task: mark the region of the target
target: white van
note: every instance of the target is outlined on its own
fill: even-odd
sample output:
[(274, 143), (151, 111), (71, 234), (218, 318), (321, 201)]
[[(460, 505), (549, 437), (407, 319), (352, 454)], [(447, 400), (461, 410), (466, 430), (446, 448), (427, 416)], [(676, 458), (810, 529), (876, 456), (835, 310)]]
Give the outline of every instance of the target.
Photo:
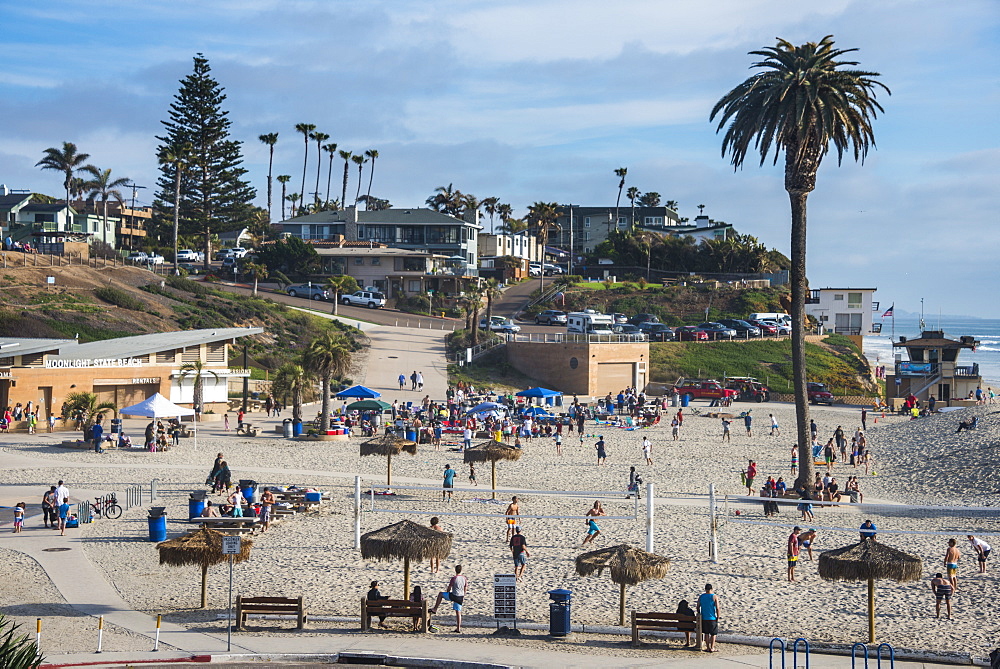
[(772, 312), (770, 313), (753, 313), (748, 316), (748, 320), (771, 321), (790, 327), (792, 324), (792, 319), (789, 314)]
[(612, 328), (614, 324), (614, 319), (612, 315), (596, 313), (578, 312), (567, 314), (567, 333), (597, 334), (604, 335), (609, 335), (613, 334)]

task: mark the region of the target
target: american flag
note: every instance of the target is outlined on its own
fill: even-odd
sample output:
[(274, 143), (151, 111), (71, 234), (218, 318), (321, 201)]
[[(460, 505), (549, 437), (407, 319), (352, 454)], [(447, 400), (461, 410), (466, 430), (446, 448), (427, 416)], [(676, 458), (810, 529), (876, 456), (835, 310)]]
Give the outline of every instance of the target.
[(891, 317), (893, 316), (894, 309), (894, 305), (893, 304), (890, 308), (883, 313), (882, 318)]

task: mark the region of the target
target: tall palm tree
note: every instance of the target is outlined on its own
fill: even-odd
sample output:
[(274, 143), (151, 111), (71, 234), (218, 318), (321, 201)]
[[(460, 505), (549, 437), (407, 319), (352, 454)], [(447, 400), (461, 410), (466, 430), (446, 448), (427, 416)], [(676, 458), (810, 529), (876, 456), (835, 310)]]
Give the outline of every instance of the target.
[(359, 287), (356, 279), (348, 275), (336, 275), (328, 278), (325, 285), (332, 292), (333, 298), (333, 315), (337, 315), (338, 311), (338, 305), (341, 295), (357, 291)]
[(493, 234), (494, 230), (493, 221), (494, 223), (494, 215), (497, 213), (499, 201), (499, 197), (487, 197), (481, 203), (484, 211), (490, 216), (490, 234)]
[[(184, 143), (179, 145), (167, 146), (159, 154), (158, 158), (160, 165), (169, 165), (173, 167), (175, 174), (175, 193), (173, 213), (173, 227), (174, 275), (179, 274), (179, 263), (177, 259), (181, 185), (182, 175), (189, 165), (193, 149), (190, 143)], [(209, 260), (207, 255), (204, 262), (207, 269)]]
[(276, 371), (273, 378), (272, 389), (273, 393), (282, 395), (282, 397), (291, 396), (292, 408), (292, 417), (294, 421), (302, 421), (302, 405), (304, 397), (309, 387), (309, 376), (305, 370), (300, 359), (283, 363)]
[(761, 166), (772, 151), (775, 165), (782, 150), (785, 158), (784, 184), (790, 200), (791, 216), (792, 359), (800, 465), (797, 484), (811, 484), (813, 464), (810, 442), (804, 331), (805, 301), (807, 287), (806, 260), (807, 196), (815, 188), (817, 171), (832, 142), (840, 164), (846, 151), (852, 151), (855, 160), (863, 161), (875, 142), (872, 122), (883, 109), (876, 99), (878, 89), (891, 93), (878, 79), (880, 73), (855, 69), (859, 62), (838, 58), (857, 49), (836, 49), (830, 35), (819, 41), (796, 46), (780, 38), (775, 46), (749, 52), (763, 59), (750, 66), (761, 70), (724, 95), (711, 110), (710, 121), (720, 116), (717, 132), (725, 129), (721, 154), (729, 154), (735, 170), (741, 167), (748, 153), (759, 151)]
[(704, 208), (707, 206), (703, 204), (700, 204), (696, 206), (699, 210), (699, 216), (703, 215)]
[(112, 180), (111, 169), (101, 170), (92, 165), (87, 165), (82, 169), (93, 177), (85, 183), (85, 187), (88, 192), (88, 199), (96, 201), (100, 199), (103, 205), (102, 241), (107, 245), (108, 209), (108, 200), (113, 199), (120, 203), (124, 203), (124, 196), (119, 189), (127, 186), (131, 183), (129, 178), (123, 177)]
[[(559, 230), (560, 226), (556, 222), (558, 218), (558, 203), (536, 202), (529, 207), (528, 222), (541, 241), (542, 253), (542, 262), (544, 265), (545, 255), (545, 250), (550, 230)], [(544, 271), (539, 273), (540, 283), (540, 293), (544, 293)]]
[(491, 278), (483, 283), (482, 292), (487, 302), (486, 318), (486, 322), (490, 323), (492, 318), (493, 302), (503, 294), (499, 284), (496, 278)]
[(355, 201), (355, 207), (360, 195), (360, 190), (362, 182), (363, 165), (368, 161), (366, 156), (360, 154), (352, 156), (351, 160), (357, 165), (358, 171), (358, 186)]
[(45, 149), (43, 158), (34, 166), (50, 170), (62, 172), (64, 176), (64, 187), (66, 191), (66, 206), (70, 207), (71, 197), (71, 191), (75, 182), (75, 173), (84, 169), (84, 164), (89, 158), (91, 154), (79, 153), (75, 144), (71, 142), (63, 142), (62, 149), (52, 147)]
[(332, 175), (332, 165), (337, 153), (337, 143), (330, 143), (321, 147), (329, 154), (328, 171), (328, 177), (325, 201), (329, 204), (330, 198), (330, 194)]
[(330, 420), (330, 391), (331, 379), (335, 377), (340, 378), (347, 374), (351, 366), (351, 354), (350, 347), (343, 335), (337, 335), (327, 332), (312, 341), (305, 352), (304, 359), (306, 368), (320, 378), (322, 395), (321, 404), (320, 430), (324, 435), (329, 428)]
[(297, 193), (289, 193), (287, 198), (290, 203), (290, 210), (293, 214), (297, 211), (296, 207), (296, 203), (300, 200), (301, 196)]
[(194, 378), (193, 385), (193, 404), (196, 409), (196, 416), (199, 420), (203, 410), (203, 380), (206, 375), (211, 376), (217, 381), (219, 380), (218, 374), (214, 371), (208, 368), (200, 360), (181, 364), (179, 369), (181, 381), (190, 376)]
[(433, 195), (426, 199), (426, 204), (436, 211), (458, 216), (466, 201), (466, 196), (459, 190), (454, 188), (453, 183), (450, 183), (446, 186), (441, 186), (436, 188)]
[(107, 412), (117, 412), (117, 405), (112, 402), (99, 402), (97, 394), (86, 392), (73, 392), (66, 395), (65, 401), (67, 416), (73, 416), (79, 413), (83, 416), (82, 428), (85, 438), (89, 438), (90, 427)]
[[(303, 135), (305, 148), (304, 157), (301, 191), (303, 204), (305, 201), (305, 182), (307, 167), (307, 163), (309, 148), (309, 142), (312, 134), (316, 128), (315, 124), (300, 123), (295, 125), (295, 130)], [(293, 215), (300, 213), (293, 209)]]
[[(620, 167), (615, 170), (614, 174), (619, 177), (618, 194), (616, 201), (614, 224), (616, 230), (618, 225), (620, 199), (625, 183), (627, 172), (628, 171), (626, 167)], [(609, 222), (609, 237), (611, 230), (611, 222)]]
[(479, 313), (482, 307), (483, 291), (479, 286), (474, 286), (465, 290), (465, 300), (469, 311), (470, 333), (471, 338), (470, 342), (472, 346), (478, 345), (479, 331)]
[(281, 217), (283, 221), (285, 218), (285, 208), (284, 204), (286, 200), (286, 193), (287, 185), (291, 178), (291, 175), (278, 175), (276, 178), (278, 182), (282, 184), (281, 207)]
[(630, 201), (631, 209), (630, 219), (632, 228), (635, 228), (635, 205), (636, 199), (640, 196), (640, 192), (638, 188), (634, 186), (628, 188), (626, 194)]
[(311, 138), (316, 141), (317, 147), (317, 171), (315, 189), (314, 193), (315, 211), (320, 211), (320, 206), (319, 188), (321, 171), (322, 155), (322, 143), (331, 138), (328, 134), (320, 132), (315, 132), (311, 134)]
[(511, 205), (507, 203), (501, 203), (497, 205), (497, 214), (500, 219), (502, 224), (506, 224), (513, 216), (513, 210)]
[(658, 192), (650, 191), (642, 194), (639, 198), (640, 205), (644, 207), (656, 207), (660, 206), (661, 196)]
[(671, 210), (675, 212), (679, 209), (679, 203), (674, 200), (667, 200), (664, 204), (664, 206)]
[(349, 176), (349, 165), (353, 156), (351, 151), (343, 150), (339, 150), (338, 153), (339, 157), (344, 160), (343, 180), (342, 189), (341, 207), (346, 209), (346, 194)]
[[(370, 200), (372, 186), (375, 162), (379, 155), (379, 152), (375, 149), (370, 149), (365, 151), (365, 156), (369, 158), (371, 162), (367, 194)], [(368, 209), (367, 200), (366, 201), (366, 210)]]
[(273, 221), (272, 214), (272, 177), (274, 150), (279, 135), (276, 131), (275, 133), (261, 134), (258, 138), (260, 141), (269, 147), (269, 166), (267, 182), (267, 208), (269, 221)]
[(247, 262), (242, 264), (242, 269), (247, 272), (251, 273), (254, 279), (253, 294), (255, 298), (258, 294), (258, 283), (260, 279), (266, 279), (268, 276), (268, 270), (267, 266), (261, 263)]

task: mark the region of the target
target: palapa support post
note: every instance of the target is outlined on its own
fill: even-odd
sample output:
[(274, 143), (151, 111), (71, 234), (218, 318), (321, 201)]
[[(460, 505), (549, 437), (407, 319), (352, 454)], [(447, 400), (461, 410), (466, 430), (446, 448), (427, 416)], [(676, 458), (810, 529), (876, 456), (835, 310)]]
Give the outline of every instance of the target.
[(354, 495), (354, 546), (355, 550), (359, 550), (361, 546), (360, 544), (361, 534), (361, 476), (355, 476)]
[(203, 609), (207, 608), (207, 574), (209, 565), (206, 562), (201, 565), (202, 574), (201, 585), (201, 595), (200, 608)]
[(654, 519), (654, 483), (651, 482), (646, 484), (647, 502), (646, 535), (646, 551), (650, 553), (654, 552), (654, 532), (655, 528)]
[(874, 644), (876, 641), (875, 624), (875, 592), (874, 579), (869, 577), (868, 582), (868, 612), (869, 634), (869, 643)]
[(497, 485), (496, 478), (496, 461), (491, 461), (491, 479), (492, 495), (492, 499), (495, 500), (496, 498), (496, 489)]
[(158, 652), (159, 641), (162, 619), (162, 615), (158, 613), (157, 617), (155, 633), (153, 652)]
[(387, 456), (387, 486), (391, 486), (392, 476), (392, 455), (390, 452)]
[(626, 586), (623, 582), (620, 586), (619, 607), (620, 616), (619, 617), (619, 625), (624, 627), (625, 623), (625, 614), (626, 592)]
[(401, 599), (405, 600), (409, 600), (410, 584), (410, 560), (407, 556), (404, 559), (404, 591), (403, 595)]

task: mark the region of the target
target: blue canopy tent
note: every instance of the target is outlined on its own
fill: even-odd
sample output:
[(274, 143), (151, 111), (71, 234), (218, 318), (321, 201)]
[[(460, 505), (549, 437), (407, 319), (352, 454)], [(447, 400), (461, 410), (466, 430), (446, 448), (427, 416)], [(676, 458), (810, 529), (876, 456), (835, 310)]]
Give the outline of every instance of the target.
[(563, 396), (563, 392), (538, 387), (532, 388), (516, 393), (517, 397), (544, 399), (546, 405), (551, 406), (555, 404), (561, 405), (561, 401), (557, 403), (554, 398)]
[(543, 407), (539, 406), (535, 406), (524, 410), (524, 415), (530, 416), (536, 418), (551, 418), (552, 414), (548, 413)]
[(376, 399), (380, 397), (380, 393), (361, 385), (357, 385), (337, 393), (334, 397), (341, 398)]

